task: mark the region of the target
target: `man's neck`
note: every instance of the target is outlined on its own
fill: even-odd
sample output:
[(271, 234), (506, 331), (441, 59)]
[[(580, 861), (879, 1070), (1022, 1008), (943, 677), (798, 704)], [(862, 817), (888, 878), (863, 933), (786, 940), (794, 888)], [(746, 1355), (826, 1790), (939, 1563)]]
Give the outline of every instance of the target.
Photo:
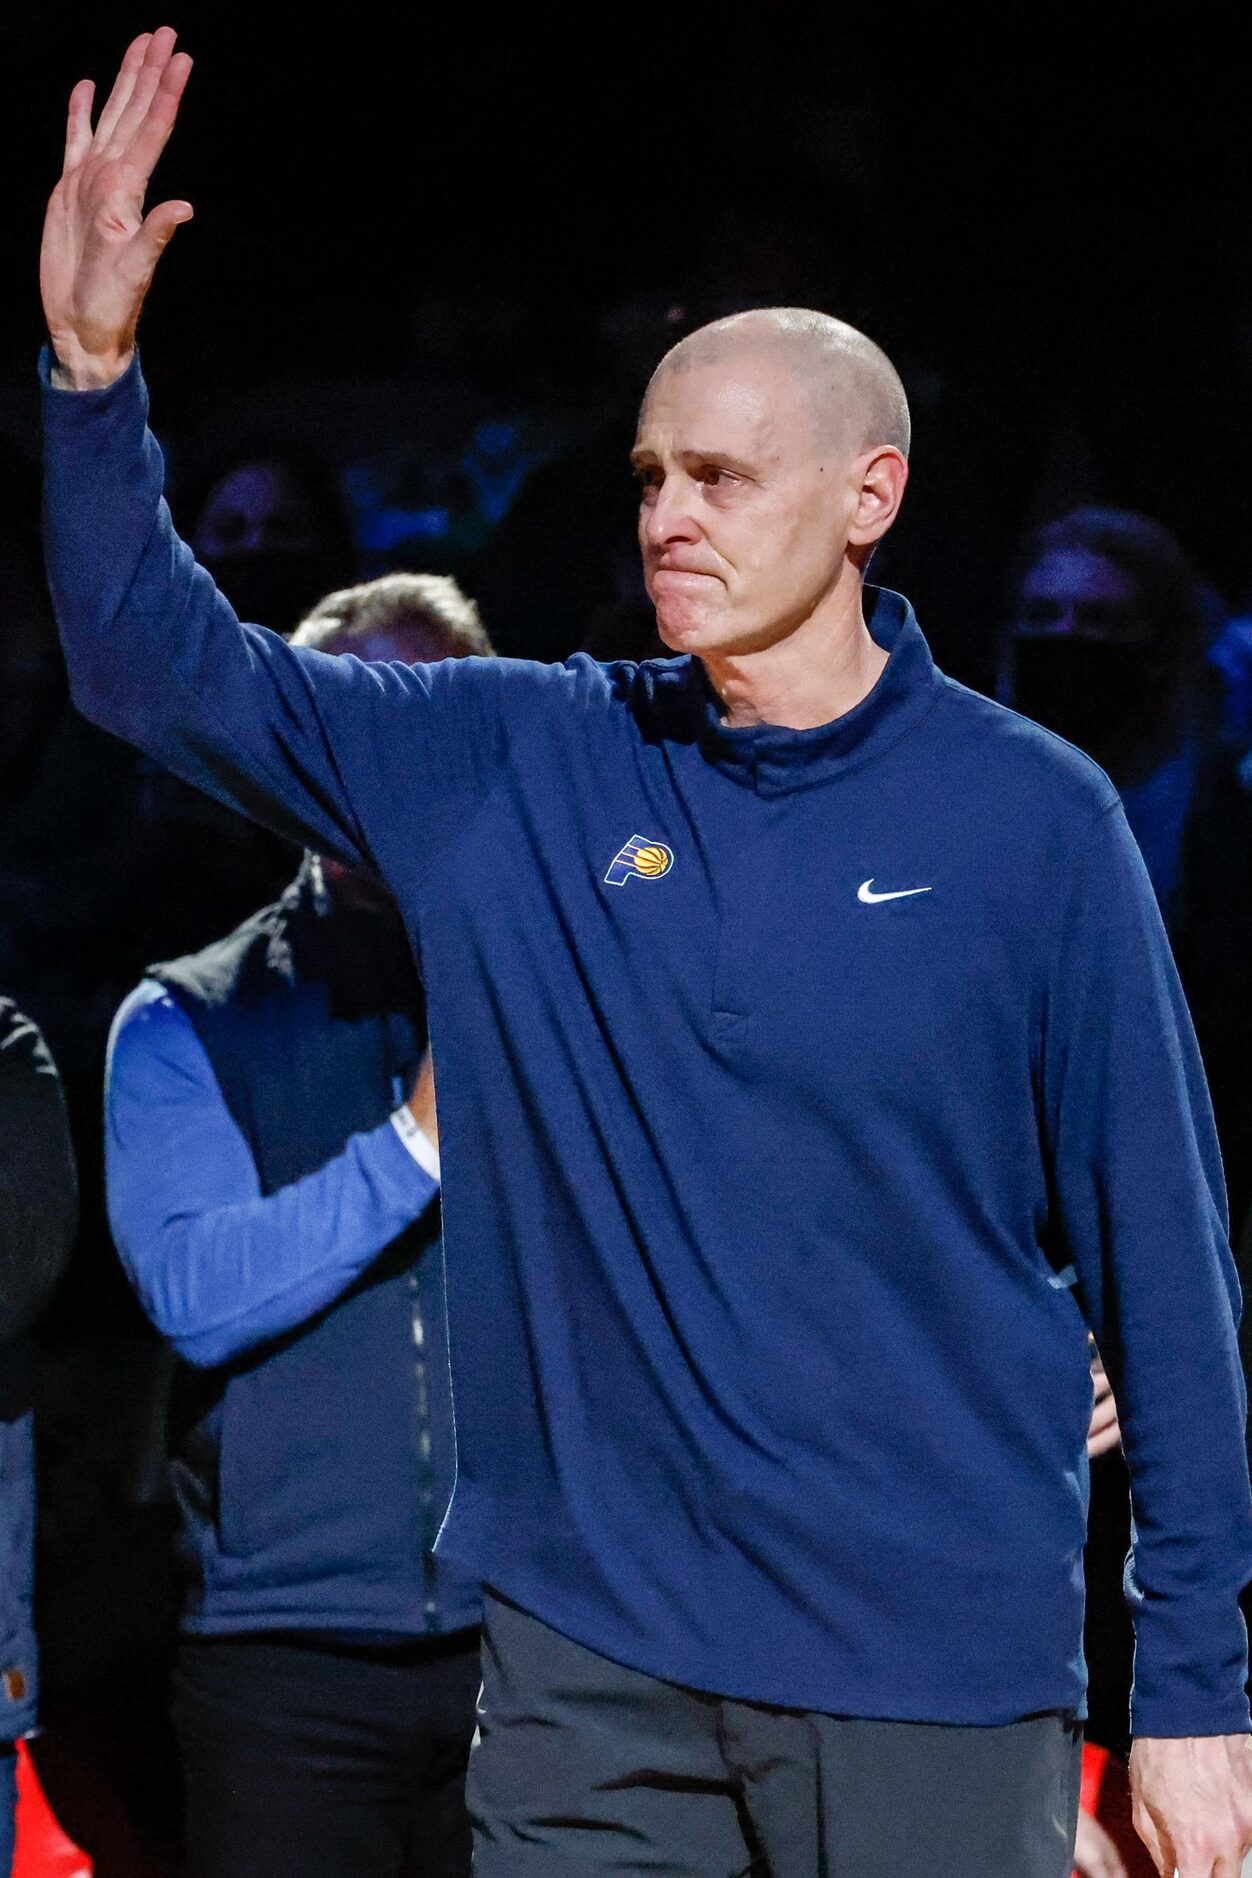
[(817, 611), (785, 637), (763, 650), (703, 659), (709, 681), (723, 703), (725, 724), (734, 729), (762, 723), (805, 730), (832, 722), (857, 706), (874, 688), (889, 656), (871, 637), (864, 621), (859, 580), (854, 591), (831, 606)]

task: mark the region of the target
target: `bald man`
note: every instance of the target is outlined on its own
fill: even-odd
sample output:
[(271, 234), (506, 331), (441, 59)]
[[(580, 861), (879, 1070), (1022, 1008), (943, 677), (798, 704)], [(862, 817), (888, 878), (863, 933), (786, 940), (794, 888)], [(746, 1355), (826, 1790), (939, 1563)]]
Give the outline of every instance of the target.
[(48, 560), (76, 701), (85, 712), (203, 789), (388, 885), (421, 955), (439, 1089), (459, 1477), (439, 1545), (489, 1585), (481, 1730), (469, 1780), (480, 1878), (619, 1873), (1061, 1878), (1070, 1871), (1079, 1754), (1089, 1328), (1096, 1334), (1118, 1398), (1137, 1505), (1135, 1759), (1139, 1826), (1162, 1873), (1230, 1878), (1252, 1829), (1241, 1585), (1252, 1576), (1252, 1528), (1221, 1169), (1194, 1039), (1144, 870), (1108, 779), (1071, 747), (940, 675), (906, 601), (862, 584), (868, 557), (897, 515), (906, 479), (907, 407), (895, 372), (868, 339), (818, 314), (788, 309), (717, 324), (676, 348), (647, 389), (635, 452), (646, 579), (670, 658), (640, 665), (473, 660), (409, 667), (326, 657), (240, 623), (170, 527), (133, 341), (138, 312), (160, 250), (191, 207), (142, 202), (190, 68), (167, 29), (137, 40), (93, 129), (90, 86), (76, 87), (44, 248)]

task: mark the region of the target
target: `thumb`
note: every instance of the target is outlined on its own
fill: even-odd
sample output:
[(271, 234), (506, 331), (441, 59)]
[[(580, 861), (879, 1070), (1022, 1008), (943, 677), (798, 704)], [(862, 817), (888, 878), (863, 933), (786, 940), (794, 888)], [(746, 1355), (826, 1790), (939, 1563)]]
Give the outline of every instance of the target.
[(185, 201), (168, 201), (153, 208), (145, 218), (133, 239), (134, 248), (148, 268), (152, 267), (172, 237), (177, 227), (193, 218), (194, 210), (191, 204)]
[(189, 222), (195, 212), (189, 203), (158, 203), (155, 208), (150, 208), (134, 238), (158, 254), (181, 222)]
[(172, 201), (158, 205), (147, 216), (127, 246), (122, 274), (133, 297), (133, 319), (137, 319), (160, 256), (180, 224), (191, 219), (194, 211), (188, 202)]

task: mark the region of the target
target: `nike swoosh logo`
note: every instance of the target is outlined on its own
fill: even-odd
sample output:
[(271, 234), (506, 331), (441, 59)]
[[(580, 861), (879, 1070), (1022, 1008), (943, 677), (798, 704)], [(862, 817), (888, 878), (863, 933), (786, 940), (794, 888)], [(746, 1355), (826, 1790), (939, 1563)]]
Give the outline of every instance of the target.
[(915, 889), (886, 892), (872, 892), (872, 877), (863, 883), (858, 890), (858, 900), (865, 904), (875, 904), (925, 893), (933, 890), (929, 886)]

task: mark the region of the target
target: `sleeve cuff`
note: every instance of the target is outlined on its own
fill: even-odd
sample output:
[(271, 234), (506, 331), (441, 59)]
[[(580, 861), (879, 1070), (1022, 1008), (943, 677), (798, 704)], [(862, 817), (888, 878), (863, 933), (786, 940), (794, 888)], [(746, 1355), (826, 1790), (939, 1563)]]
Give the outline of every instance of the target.
[(439, 1149), (416, 1121), (406, 1104), (392, 1112), (390, 1120), (395, 1132), (414, 1161), (436, 1182), (441, 1182)]
[(1233, 1588), (1223, 1596), (1132, 1600), (1136, 1636), (1131, 1711), (1131, 1735), (1169, 1738), (1252, 1733), (1246, 1689), (1247, 1651), (1245, 1624)]
[(47, 407), (67, 412), (72, 409), (91, 410), (118, 398), (129, 398), (142, 391), (143, 382), (137, 345), (125, 370), (108, 385), (80, 390), (67, 390), (53, 384), (51, 375), (55, 362), (51, 344), (46, 342), (41, 349), (38, 362), (38, 374)]

